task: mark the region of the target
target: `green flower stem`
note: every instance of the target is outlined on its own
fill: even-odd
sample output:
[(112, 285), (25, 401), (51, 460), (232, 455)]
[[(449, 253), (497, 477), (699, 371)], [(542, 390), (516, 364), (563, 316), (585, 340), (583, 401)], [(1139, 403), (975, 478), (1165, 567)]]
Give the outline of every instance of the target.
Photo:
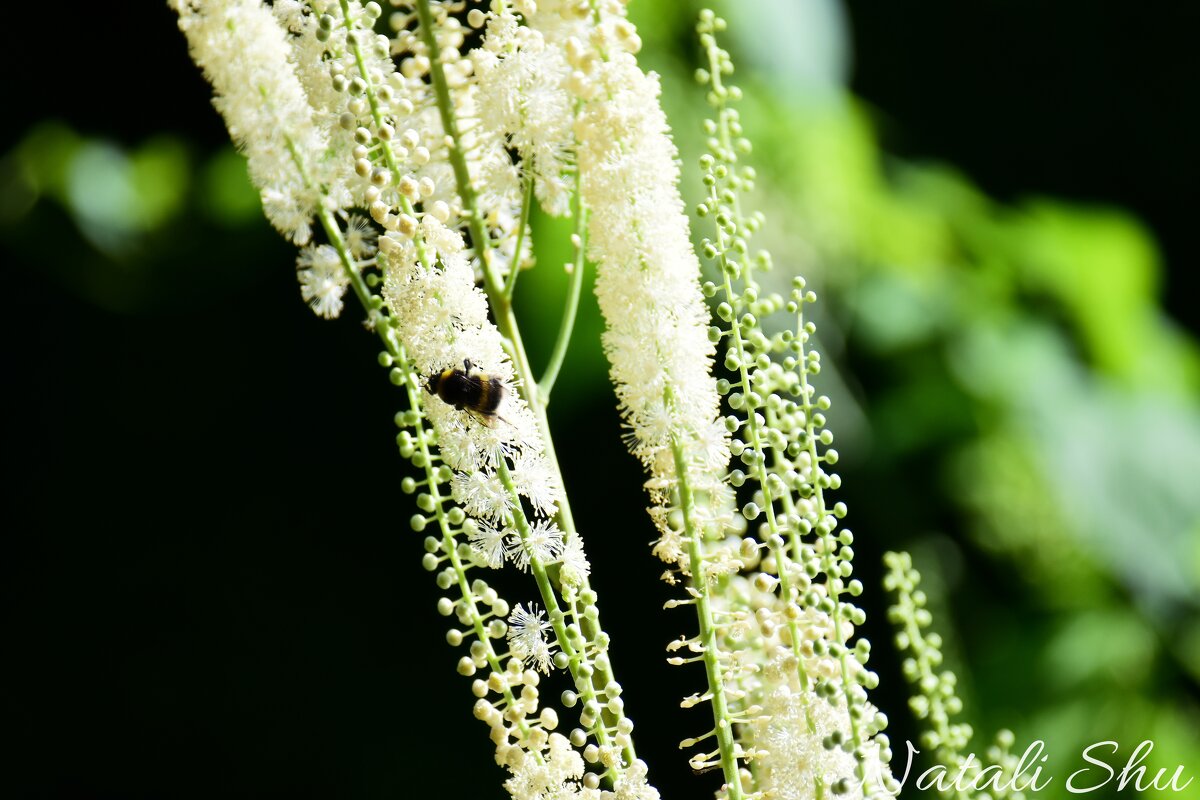
[[(443, 126), (450, 139), (449, 155), (472, 240), (482, 264), (485, 288), (498, 329), (505, 338), (520, 382), (520, 389), (536, 419), (548, 459), (555, 472), (556, 482), (563, 492), (555, 520), (568, 538), (578, 535), (570, 508), (546, 412), (546, 407), (523, 344), (510, 299), (505, 296), (504, 287), (492, 263), (490, 240), (478, 207), (477, 197), (461, 145), (461, 136), (442, 62), (429, 0), (417, 0), (416, 5), (422, 37), (429, 51), (430, 73)], [(603, 629), (598, 619), (590, 620), (584, 618), (580, 623), (585, 639), (592, 642)], [(614, 678), (610, 665), (609, 669), (595, 669), (593, 680), (594, 686), (604, 686)], [(582, 589), (590, 588), (585, 578)], [(626, 751), (632, 753), (632, 745)]]
[[(694, 499), (687, 476), (687, 463), (681, 443), (673, 437), (672, 445), (680, 502), (682, 506), (691, 577), (691, 587), (696, 593), (695, 604), (699, 628), (699, 637), (713, 711), (714, 725), (721, 765), (728, 792), (727, 800), (743, 800), (736, 749), (725, 690), (722, 667), (718, 659), (720, 649), (710, 607), (709, 586), (706, 578), (701, 541), (702, 535), (694, 520)], [(667, 403), (671, 404), (671, 391), (667, 388)]]
[(576, 256), (573, 264), (567, 300), (561, 325), (550, 361), (543, 376), (539, 382), (539, 388), (544, 403), (548, 403), (550, 394), (565, 358), (572, 334), (580, 299), (584, 273), (586, 265), (587, 223), (588, 212), (582, 201), (580, 189), (577, 185), (573, 201), (573, 212), (575, 219)]
[[(491, 669), (503, 675), (504, 668), (488, 634), (483, 617), (479, 614), (477, 602), (464, 566), (459, 558), (453, 529), (444, 507), (449, 498), (441, 496), (435, 464), (421, 410), (421, 400), (415, 389), (406, 354), (395, 336), (389, 321), (384, 320), (375, 325), (375, 329), (386, 351), (403, 374), (402, 384), (405, 388), (410, 408), (416, 415), (414, 427), (417, 450), (426, 475), (426, 482), (441, 536), (441, 547), (453, 569), (464, 606), (470, 610), (471, 624), (477, 638), (485, 646), (485, 656)], [(336, 221), (328, 210), (322, 208), (318, 216), (330, 243), (338, 253), (345, 272), (363, 308), (367, 310), (376, 309), (380, 306), (378, 297), (372, 293), (356, 267)], [(518, 700), (506, 684), (501, 693), (508, 707), (513, 707)], [(523, 737), (529, 735), (530, 729), (525, 719), (516, 721)]]
[(518, 276), (521, 271), (521, 256), (528, 223), (529, 216), (534, 196), (534, 179), (531, 174), (527, 178), (520, 216), (519, 228), (514, 251), (513, 261), (511, 265), (507, 283), (504, 289), (504, 295), (511, 304)]
[[(783, 492), (780, 497), (785, 515), (797, 517), (797, 509), (791, 492)], [(800, 536), (796, 532), (789, 529), (788, 536), (793, 553), (793, 559), (800, 558), (802, 541)], [(777, 475), (790, 467), (777, 452), (773, 452), (771, 473)], [(768, 428), (778, 429), (780, 424), (778, 413), (769, 406), (766, 410), (766, 420)]]
[[(586, 666), (594, 670), (591, 659), (583, 648), (576, 647), (568, 633), (565, 614), (559, 604), (558, 596), (541, 559), (530, 553), (530, 566), (547, 612), (559, 647), (568, 656), (568, 669), (584, 703), (594, 703), (603, 709), (591, 679), (583, 674), (581, 667)], [(521, 542), (527, 542), (531, 533), (528, 521), (521, 508), (521, 501), (505, 460), (498, 459), (497, 474), (516, 506), (512, 516)], [(602, 714), (589, 729), (599, 746), (605, 747), (611, 744)], [(606, 775), (614, 782), (624, 770), (619, 763), (606, 771)], [(572, 611), (571, 617), (579, 621), (582, 629), (583, 619)], [(631, 744), (627, 754), (631, 762), (634, 757)]]
[[(453, 530), (443, 505), (449, 499), (441, 497), (434, 459), (422, 420), (421, 402), (408, 369), (408, 357), (393, 332), (391, 321), (385, 318), (374, 325), (374, 329), (399, 372), (412, 410), (416, 417), (413, 425), (430, 496), (433, 501), (435, 517), (442, 537), (441, 546), (452, 566), (463, 602), (470, 611), (471, 624), (477, 638), (484, 646), (486, 660), (493, 671), (502, 674), (504, 669), (490, 639), (464, 566), (459, 558)], [(368, 316), (381, 312), (383, 299), (372, 293), (356, 266), (333, 214), (323, 205), (319, 205), (318, 217), (330, 243), (336, 250), (350, 284)], [(285, 138), (289, 152), (301, 178), (309, 188), (314, 188), (301, 156), (291, 139)], [(355, 45), (356, 59), (368, 87), (372, 86), (359, 48)], [(518, 700), (506, 684), (501, 693), (508, 707), (514, 707)], [(370, 103), (378, 125), (382, 123), (373, 89), (369, 88)], [(516, 723), (523, 737), (529, 734), (530, 728), (522, 718)], [(384, 151), (393, 169), (395, 161), (389, 146), (384, 142)], [(422, 242), (416, 242), (422, 263), (426, 263)], [(341, 2), (349, 27), (349, 9), (346, 0)]]
[[(545, 406), (522, 341), (510, 299), (505, 294), (503, 281), (492, 263), (491, 241), (478, 206), (478, 200), (461, 144), (461, 134), (441, 59), (441, 53), (434, 29), (434, 21), (429, 0), (417, 0), (416, 6), (422, 38), (429, 51), (430, 74), (443, 127), (449, 137), (449, 156), (471, 237), (482, 266), (485, 287), (497, 326), (507, 342), (520, 383), (520, 390), (535, 415), (548, 457), (555, 470), (558, 486), (564, 486), (545, 411)], [(574, 535), (576, 530), (565, 491), (556, 520), (567, 535)]]

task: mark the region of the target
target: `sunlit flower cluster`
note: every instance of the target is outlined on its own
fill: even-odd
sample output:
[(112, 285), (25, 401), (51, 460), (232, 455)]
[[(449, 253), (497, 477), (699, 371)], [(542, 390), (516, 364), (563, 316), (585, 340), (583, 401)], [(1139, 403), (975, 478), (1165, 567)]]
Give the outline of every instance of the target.
[(187, 37), (192, 56), (214, 88), (214, 105), (224, 118), (232, 139), (247, 158), (251, 179), (259, 190), (265, 213), (274, 226), (299, 245), (310, 240), (312, 219), (322, 201), (339, 208), (337, 173), (324, 170), (329, 141), (314, 119), (314, 111), (288, 59), (289, 49), (286, 32), (259, 0), (169, 0), (179, 17), (179, 26)]
[[(1014, 777), (1021, 761), (1009, 751), (1016, 739), (1010, 730), (1001, 729), (986, 752), (986, 759), (977, 760), (967, 751), (973, 735), (972, 727), (969, 723), (952, 721), (964, 708), (957, 691), (957, 677), (953, 671), (940, 668), (943, 661), (941, 635), (928, 630), (934, 621), (927, 607), (928, 597), (919, 587), (921, 578), (908, 553), (888, 552), (883, 556), (887, 571), (883, 587), (894, 595), (895, 602), (889, 609), (889, 620), (895, 628), (897, 649), (906, 654), (901, 669), (915, 692), (908, 703), (915, 717), (922, 722), (921, 748), (937, 753), (937, 762), (951, 774), (964, 776), (958, 784), (987, 788), (988, 796), (997, 800), (1024, 800), (1024, 793), (1015, 789)], [(945, 782), (938, 782), (939, 793), (947, 797), (959, 796), (957, 789), (943, 790)]]
[[(444, 594), (437, 610), (453, 621), (446, 640), (462, 650), (456, 669), (472, 679), (475, 716), (486, 724), (515, 800), (658, 800), (638, 757), (589, 576), (591, 569), (554, 460), (544, 406), (553, 382), (531, 374), (510, 302), (520, 269), (530, 266), (530, 205), (573, 218), (574, 279), (592, 259), (611, 375), (631, 451), (646, 471), (656, 552), (685, 594), (669, 606), (694, 606), (698, 631), (670, 645), (672, 663), (704, 662), (707, 685), (682, 703), (712, 706), (714, 728), (683, 745), (714, 739), (710, 750), (691, 756), (695, 769), (722, 768), (725, 799), (863, 797), (890, 783), (886, 718), (867, 700), (869, 644), (855, 634), (864, 616), (851, 600), (863, 587), (852, 577), (853, 535), (840, 524), (847, 510), (824, 496), (840, 484), (824, 416), (828, 403), (808, 381), (820, 371), (802, 308), (814, 298), (800, 279), (782, 293), (759, 283), (770, 259), (749, 255), (747, 242), (762, 218), (741, 212), (738, 195), (753, 184), (753, 173), (736, 163), (748, 148), (722, 78), (731, 68), (713, 38), (721, 22), (706, 14), (700, 27), (711, 68), (704, 73), (716, 113), (702, 170), (708, 196), (698, 211), (715, 222), (703, 248), (719, 276), (703, 285), (680, 192), (678, 158), (659, 99), (659, 80), (636, 63), (641, 41), (620, 0), (515, 0), (483, 8), (433, 0), (393, 0), (386, 21), (381, 5), (348, 0), (171, 0), (233, 136), (246, 153), (269, 219), (304, 248), (296, 261), (301, 296), (319, 317), (338, 318), (353, 293), (383, 348), (378, 359), (408, 403), (396, 417), (398, 450), (417, 470), (400, 487), (416, 499), (410, 526), (426, 535), (423, 564)], [(479, 574), (508, 565), (527, 575), (540, 600), (512, 606)], [(557, 671), (570, 687), (556, 698), (579, 725), (559, 734), (559, 713), (540, 693), (541, 676)], [(309, 245), (315, 220), (326, 239)]]
[[(847, 508), (827, 502), (825, 493), (840, 486), (840, 477), (826, 469), (838, 461), (824, 417), (829, 399), (817, 396), (810, 381), (819, 371), (819, 358), (809, 342), (815, 328), (804, 319), (803, 306), (816, 298), (796, 277), (787, 299), (763, 282), (771, 262), (766, 253), (751, 254), (748, 242), (763, 221), (760, 215), (742, 212), (740, 196), (753, 187), (754, 171), (738, 163), (751, 148), (729, 103), (741, 95), (724, 81), (733, 68), (714, 38), (724, 22), (707, 12), (698, 27), (710, 64), (698, 73), (716, 113), (706, 124), (709, 151), (700, 162), (707, 196), (696, 211), (714, 224), (702, 251), (717, 267), (717, 278), (702, 285), (704, 295), (714, 300), (717, 322), (707, 331), (725, 371), (715, 388), (725, 399), (721, 430), (729, 433), (728, 450), (736, 463), (726, 476), (744, 527), (725, 524), (719, 533), (702, 536), (708, 525), (722, 521), (718, 511), (702, 516), (706, 496), (682, 498), (681, 536), (662, 538), (656, 550), (665, 560), (689, 555), (688, 590), (700, 621), (700, 633), (673, 645), (703, 658), (709, 679), (707, 692), (689, 697), (684, 703), (711, 702), (718, 724), (711, 732), (717, 747), (691, 757), (694, 768), (722, 767), (729, 797), (873, 796), (894, 785), (887, 764), (891, 757), (885, 718), (866, 699), (879, 678), (866, 667), (871, 646), (854, 632), (865, 617), (851, 601), (863, 588), (852, 576), (853, 533), (839, 526)], [(709, 506), (720, 493), (706, 492)]]

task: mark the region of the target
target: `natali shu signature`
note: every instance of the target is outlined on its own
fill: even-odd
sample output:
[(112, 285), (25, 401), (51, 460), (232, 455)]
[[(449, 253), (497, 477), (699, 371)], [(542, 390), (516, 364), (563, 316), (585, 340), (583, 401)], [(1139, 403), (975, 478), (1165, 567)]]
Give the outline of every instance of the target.
[[(1087, 765), (1071, 773), (1065, 783), (1068, 793), (1084, 795), (1113, 783), (1117, 792), (1130, 787), (1139, 792), (1150, 790), (1180, 792), (1192, 784), (1193, 778), (1185, 775), (1183, 765), (1178, 766), (1168, 778), (1166, 767), (1152, 773), (1143, 763), (1154, 748), (1153, 741), (1145, 740), (1137, 746), (1119, 771), (1098, 757), (1107, 754), (1116, 756), (1120, 748), (1119, 742), (1108, 740), (1089, 745), (1081, 753), (1081, 758)], [(944, 793), (954, 789), (961, 793), (984, 790), (1003, 791), (1038, 792), (1050, 785), (1056, 779), (1041, 772), (1047, 757), (1043, 740), (1035, 740), (1023, 753), (1014, 771), (1007, 775), (1000, 765), (981, 767), (972, 752), (953, 772), (946, 765), (935, 765), (915, 777), (915, 787), (920, 790), (935, 789)], [(905, 772), (894, 795), (898, 795), (909, 779), (914, 755), (921, 753), (910, 742), (906, 742), (908, 753)]]

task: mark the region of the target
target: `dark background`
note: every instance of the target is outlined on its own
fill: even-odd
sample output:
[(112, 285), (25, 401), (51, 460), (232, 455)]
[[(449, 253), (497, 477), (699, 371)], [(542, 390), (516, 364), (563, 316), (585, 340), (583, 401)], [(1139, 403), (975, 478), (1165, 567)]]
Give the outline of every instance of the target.
[(854, 51), (853, 89), (883, 113), (886, 146), (898, 155), (938, 158), (959, 166), (988, 193), (1003, 200), (1038, 194), (1125, 207), (1146, 221), (1158, 239), (1167, 266), (1166, 307), (1195, 330), (1200, 319), (1194, 298), (1194, 269), (1200, 250), (1192, 232), (1200, 198), (1197, 177), (1200, 172), (1200, 114), (1195, 93), (1200, 61), (1189, 34), (1200, 25), (1200, 6), (1166, 0), (1134, 4), (1077, 0), (956, 3), (946, 1), (879, 3), (868, 0), (848, 0)]
[[(502, 797), (484, 729), (471, 718), (467, 682), (455, 675), (431, 577), (420, 570), (421, 539), (406, 527), (413, 508), (397, 489), (405, 467), (395, 451), (391, 418), (401, 400), (375, 362), (375, 347), (351, 315), (332, 324), (316, 319), (299, 300), (292, 268), (295, 250), (261, 223), (231, 231), (180, 223), (155, 235), (155, 271), (120, 278), (121, 291), (101, 298), (80, 288), (80, 275), (95, 259), (62, 209), (44, 202), (4, 235), (5, 315), (5, 667), (0, 712), (10, 743), (0, 758), (7, 797), (398, 797), (420, 789), (449, 797)], [(880, 113), (889, 151), (950, 161), (1000, 198), (1038, 193), (1125, 206), (1149, 224), (1166, 254), (1166, 307), (1197, 331), (1192, 281), (1197, 203), (1196, 9), (1186, 3), (1102, 4), (1080, 2), (884, 3), (851, 0), (855, 90)], [(52, 28), (54, 37), (16, 36), (6, 91), (8, 111), (0, 152), (7, 152), (37, 119), (62, 119), (78, 132), (134, 147), (157, 131), (182, 135), (200, 156), (225, 146), (226, 135), (164, 3), (123, 3), (27, 22)], [(587, 544), (617, 667), (655, 781), (668, 798), (716, 788), (715, 775), (693, 779), (676, 748), (677, 738), (705, 727), (702, 710), (686, 714), (676, 708), (689, 683), (651, 654), (687, 627), (687, 618), (645, 614), (671, 595), (647, 550), (650, 528), (608, 529), (603, 519), (643, 520), (640, 480), (623, 448), (610, 395), (595, 391), (552, 408), (576, 518), (593, 521)], [(884, 655), (881, 707), (903, 709), (903, 690)], [(901, 713), (893, 713), (896, 741), (912, 729)], [(876, 586), (877, 567), (861, 559), (863, 581)], [(867, 608), (875, 621), (883, 616), (877, 595)], [(569, 363), (560, 381), (582, 380)], [(878, 651), (888, 634), (870, 627)]]

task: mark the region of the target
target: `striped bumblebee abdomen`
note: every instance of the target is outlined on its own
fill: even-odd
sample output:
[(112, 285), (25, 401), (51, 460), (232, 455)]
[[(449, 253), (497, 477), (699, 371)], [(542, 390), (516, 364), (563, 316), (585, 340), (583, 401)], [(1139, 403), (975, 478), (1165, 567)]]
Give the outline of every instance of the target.
[(477, 369), (468, 360), (464, 360), (462, 368), (448, 368), (430, 378), (425, 389), (431, 394), (436, 394), (441, 400), (458, 409), (465, 409), (488, 419), (494, 417), (504, 397), (505, 387), (501, 379)]

